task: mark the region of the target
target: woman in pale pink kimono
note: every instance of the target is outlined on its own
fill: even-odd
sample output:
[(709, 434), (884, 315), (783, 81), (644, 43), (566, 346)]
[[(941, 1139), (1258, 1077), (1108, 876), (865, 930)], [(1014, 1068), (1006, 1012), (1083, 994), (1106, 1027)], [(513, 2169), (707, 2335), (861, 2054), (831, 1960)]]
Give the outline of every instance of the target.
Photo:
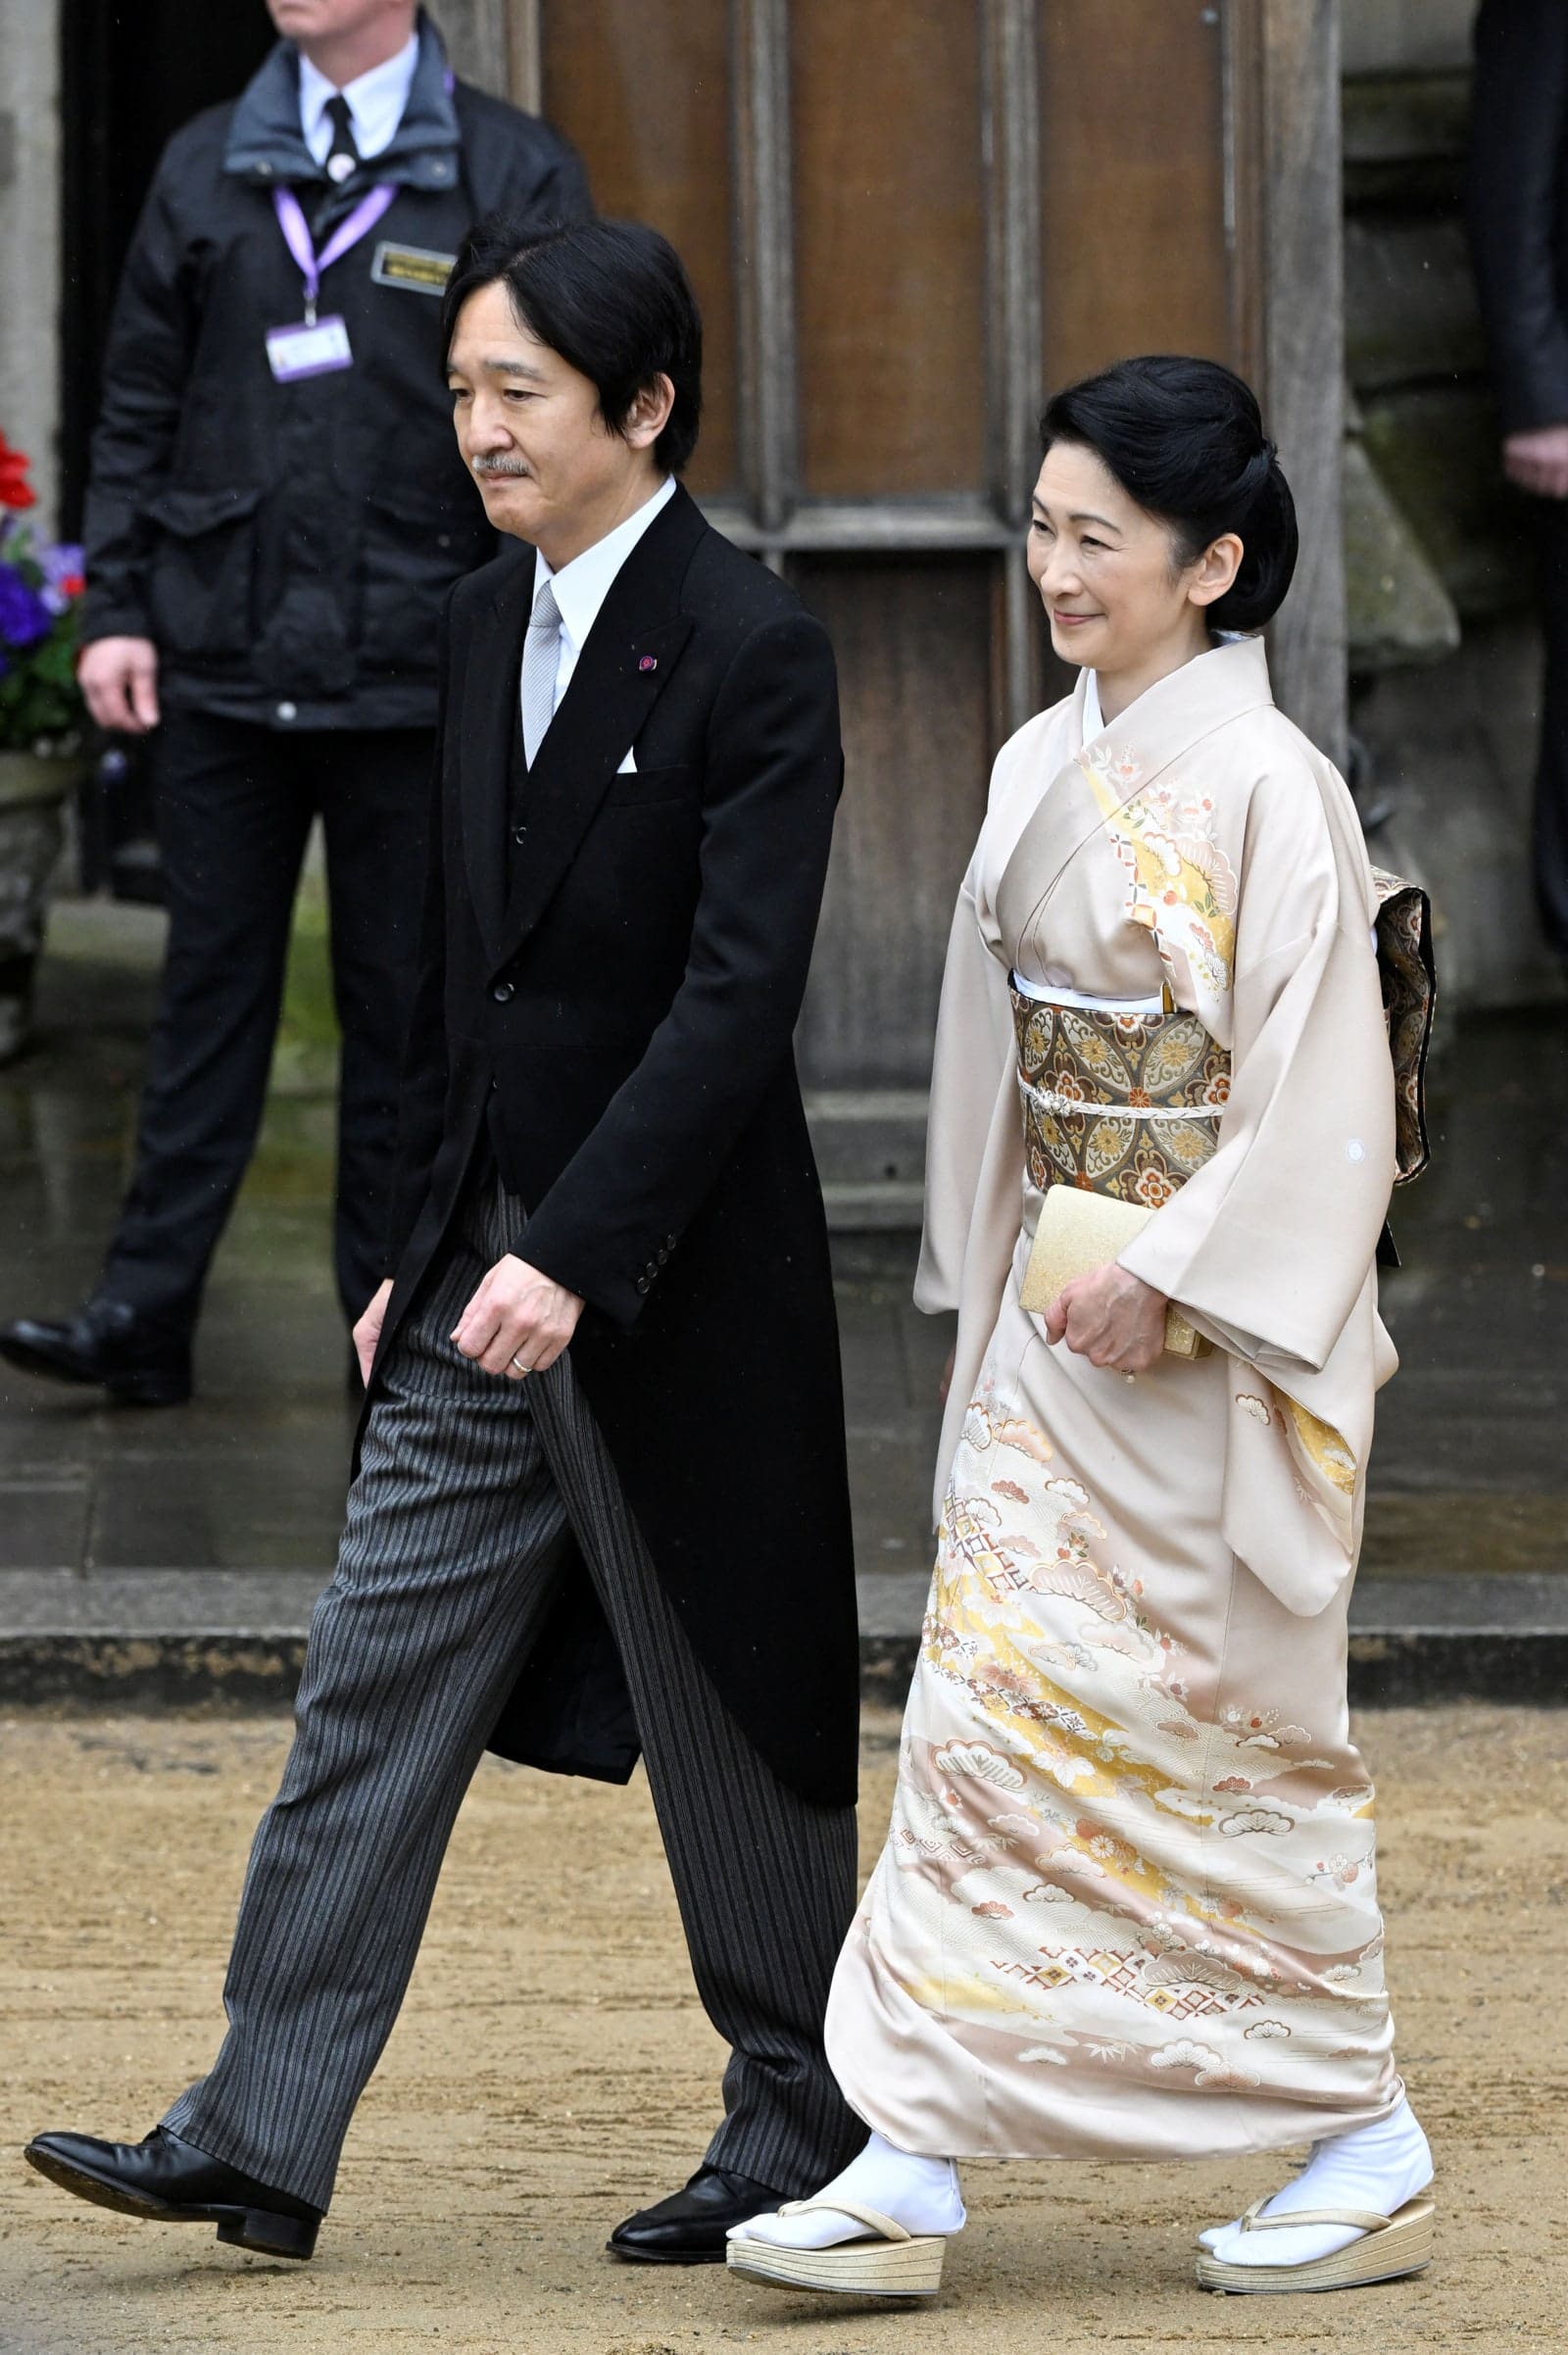
[[(1392, 1182), (1420, 1163), (1419, 1071), (1430, 996), (1411, 893), (1383, 903), (1344, 781), (1274, 707), (1259, 630), (1284, 597), (1297, 552), (1292, 499), (1248, 389), (1212, 363), (1126, 362), (1047, 408), (1028, 564), (1078, 686), (1004, 746), (953, 930), (937, 1044), (918, 1305), (959, 1314), (938, 1482), (939, 1556), (904, 1735), (892, 1828), (833, 1986), (827, 2047), (847, 2096), (873, 2131), (864, 2153), (816, 2196), (732, 2232), (731, 2266), (790, 2285), (913, 2295), (936, 2289), (945, 2240), (962, 2225), (957, 2157), (1196, 2158), (1313, 2144), (1288, 2187), (1201, 2238), (1199, 2280), (1228, 2289), (1323, 2288), (1419, 2271), (1430, 2259), (1430, 2153), (1395, 2068), (1374, 1873), (1373, 1792), (1346, 1721), (1347, 1606), (1359, 1542), (1375, 1391), (1396, 1363), (1378, 1315), (1375, 1262)], [(1062, 1184), (1152, 1213), (1129, 1244), (1029, 1311), (1020, 1297), (1048, 1191)], [(1164, 1347), (1171, 1306), (1205, 1345), (1186, 1357)]]

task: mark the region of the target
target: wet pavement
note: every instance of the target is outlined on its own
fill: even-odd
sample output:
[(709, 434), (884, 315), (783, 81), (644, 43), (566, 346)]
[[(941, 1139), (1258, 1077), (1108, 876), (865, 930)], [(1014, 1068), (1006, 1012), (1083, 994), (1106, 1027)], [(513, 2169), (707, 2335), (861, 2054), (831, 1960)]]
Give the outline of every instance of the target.
[[(0, 1370), (0, 1630), (103, 1624), (175, 1634), (215, 1622), (288, 1632), (334, 1558), (353, 1418), (344, 1397), (345, 1348), (327, 1264), (331, 1121), (328, 1051), (316, 1014), (307, 942), (260, 1150), (214, 1273), (197, 1351), (198, 1398), (184, 1409), (139, 1414)], [(1383, 1597), (1376, 1625), (1485, 1617), (1523, 1630), (1544, 1613), (1567, 1632), (1568, 1485), (1568, 1064), (1562, 1012), (1486, 1017), (1447, 1039), (1437, 1074), (1434, 1169), (1396, 1201), (1394, 1219), (1404, 1267), (1385, 1280), (1384, 1305), (1403, 1365), (1380, 1402), (1362, 1585)], [(33, 1050), (0, 1078), (0, 1315), (67, 1310), (90, 1288), (124, 1178), (162, 926), (152, 911), (67, 902), (56, 912)], [(913, 1629), (928, 1565), (927, 1501), (948, 1320), (919, 1317), (907, 1302), (915, 1238), (891, 1231), (836, 1236), (860, 1585), (872, 1635)]]

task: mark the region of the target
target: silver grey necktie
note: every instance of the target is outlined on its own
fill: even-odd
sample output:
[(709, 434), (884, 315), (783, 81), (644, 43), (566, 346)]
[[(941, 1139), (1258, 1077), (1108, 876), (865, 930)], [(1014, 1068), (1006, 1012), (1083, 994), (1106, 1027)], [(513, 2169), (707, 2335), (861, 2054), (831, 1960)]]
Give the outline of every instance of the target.
[(554, 716), (556, 681), (560, 658), (561, 614), (549, 580), (538, 591), (527, 630), (521, 671), (521, 706), (525, 759), (531, 770), (539, 746)]

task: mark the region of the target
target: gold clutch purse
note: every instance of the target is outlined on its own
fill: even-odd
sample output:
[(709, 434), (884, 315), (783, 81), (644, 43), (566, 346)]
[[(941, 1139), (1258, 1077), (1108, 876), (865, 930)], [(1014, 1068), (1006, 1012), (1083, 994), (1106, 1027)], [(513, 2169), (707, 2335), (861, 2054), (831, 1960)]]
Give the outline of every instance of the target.
[[(1149, 1208), (1065, 1184), (1048, 1188), (1019, 1296), (1024, 1309), (1043, 1316), (1070, 1279), (1093, 1272), (1117, 1258), (1153, 1214)], [(1175, 1303), (1167, 1306), (1164, 1352), (1192, 1359), (1209, 1353), (1213, 1346), (1198, 1333)]]

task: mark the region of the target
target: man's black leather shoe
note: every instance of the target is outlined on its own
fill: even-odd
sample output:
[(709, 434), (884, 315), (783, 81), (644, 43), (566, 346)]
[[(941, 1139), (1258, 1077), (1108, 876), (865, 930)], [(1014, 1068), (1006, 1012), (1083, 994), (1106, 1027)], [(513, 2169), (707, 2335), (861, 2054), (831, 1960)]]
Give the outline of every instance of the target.
[(621, 2222), (606, 2244), (612, 2255), (631, 2261), (675, 2264), (723, 2263), (725, 2258), (725, 2234), (730, 2227), (781, 2206), (790, 2195), (740, 2175), (706, 2166), (698, 2171), (683, 2189)]
[(126, 1303), (101, 1298), (90, 1300), (71, 1320), (17, 1319), (0, 1328), (0, 1357), (28, 1373), (78, 1384), (100, 1385), (120, 1403), (152, 1406), (185, 1403), (193, 1390), (189, 1339), (153, 1326)]
[(24, 2154), (30, 2165), (58, 2186), (87, 2201), (131, 2216), (171, 2222), (214, 2222), (220, 2242), (270, 2255), (307, 2261), (314, 2252), (322, 2212), (270, 2187), (199, 2150), (160, 2126), (139, 2144), (118, 2144), (74, 2134), (46, 2134), (33, 2138)]

